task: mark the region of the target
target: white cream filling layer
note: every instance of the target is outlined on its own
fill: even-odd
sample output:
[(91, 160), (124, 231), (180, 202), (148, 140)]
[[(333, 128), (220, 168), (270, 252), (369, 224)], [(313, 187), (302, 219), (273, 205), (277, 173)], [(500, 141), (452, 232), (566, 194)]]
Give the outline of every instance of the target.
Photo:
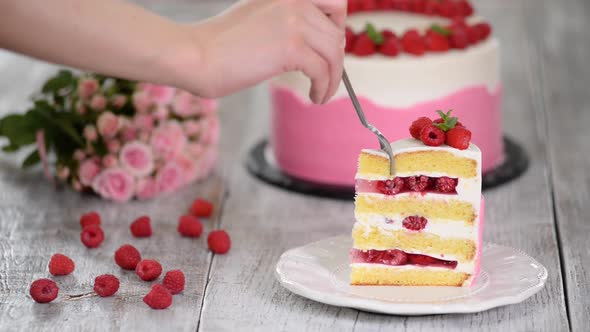
[(406, 229), (403, 225), (403, 220), (405, 217), (401, 215), (390, 219), (380, 215), (372, 213), (354, 213), (358, 224), (353, 227), (364, 227), (367, 235), (371, 229), (370, 226), (377, 227), (381, 230), (388, 231), (398, 231), (402, 230), (411, 233), (427, 233), (437, 235), (443, 238), (469, 239), (475, 241), (477, 241), (478, 234), (476, 224), (470, 226), (463, 223), (459, 223), (455, 221), (449, 221), (441, 219), (429, 219), (424, 229), (418, 232)]
[(452, 269), (440, 267), (427, 266), (413, 265), (408, 265), (394, 266), (382, 264), (370, 263), (351, 263), (350, 266), (353, 267), (379, 268), (387, 268), (399, 270), (419, 270), (442, 271), (449, 271), (449, 270), (457, 272), (470, 273), (474, 272), (474, 263), (458, 263), (455, 269)]

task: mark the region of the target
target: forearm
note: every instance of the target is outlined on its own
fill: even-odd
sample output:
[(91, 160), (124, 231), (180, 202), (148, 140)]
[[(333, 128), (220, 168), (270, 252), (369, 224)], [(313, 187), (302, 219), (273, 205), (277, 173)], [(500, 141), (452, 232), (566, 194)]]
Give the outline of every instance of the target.
[(180, 71), (189, 65), (198, 73), (199, 52), (196, 41), (182, 25), (158, 16), (132, 4), (116, 0), (53, 0), (49, 1), (31, 0), (0, 0), (0, 47), (8, 49), (52, 62), (130, 79), (173, 85), (183, 85)]

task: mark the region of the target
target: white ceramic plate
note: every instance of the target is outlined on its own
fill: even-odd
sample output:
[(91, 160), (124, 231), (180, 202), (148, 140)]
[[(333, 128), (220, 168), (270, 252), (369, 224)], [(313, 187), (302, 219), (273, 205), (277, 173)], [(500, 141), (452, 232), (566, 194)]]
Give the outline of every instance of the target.
[(316, 301), (337, 306), (349, 307), (367, 311), (389, 314), (408, 315), (442, 314), (447, 313), (471, 313), (487, 310), (495, 307), (522, 302), (543, 288), (547, 278), (547, 269), (537, 261), (519, 250), (494, 244), (486, 244), (483, 249), (481, 275), (471, 288), (453, 287), (364, 286), (349, 286), (349, 252), (352, 242), (349, 236), (342, 236), (323, 240), (286, 251), (280, 258), (276, 266), (275, 275), (284, 287), (297, 294)]

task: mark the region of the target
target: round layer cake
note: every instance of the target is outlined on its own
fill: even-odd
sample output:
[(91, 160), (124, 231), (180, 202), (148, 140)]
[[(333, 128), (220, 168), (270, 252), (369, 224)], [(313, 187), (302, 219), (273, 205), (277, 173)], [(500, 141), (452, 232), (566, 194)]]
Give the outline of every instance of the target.
[[(412, 121), (421, 116), (436, 118), (435, 110), (452, 111), (473, 133), (472, 141), (482, 150), (482, 173), (492, 169), (504, 160), (500, 112), (502, 96), (502, 87), (500, 79), (499, 42), (486, 32), (484, 36), (472, 36), (469, 29), (483, 20), (470, 13), (464, 17), (444, 18), (440, 12), (429, 15), (392, 8), (378, 11), (374, 10), (355, 12), (349, 15), (347, 24), (355, 34), (355, 40), (348, 41), (344, 65), (368, 120), (373, 124), (392, 142), (408, 136), (408, 128)], [(287, 73), (271, 81), (272, 113), (271, 144), (274, 157), (280, 169), (292, 176), (313, 182), (353, 187), (358, 155), (363, 148), (379, 146), (376, 137), (361, 125), (342, 83), (332, 100), (323, 105), (313, 105), (307, 96), (311, 83), (302, 73)], [(427, 36), (434, 33), (439, 34), (450, 49), (433, 45)], [(369, 35), (375, 49), (362, 49), (359, 40)], [(417, 31), (420, 37), (418, 51), (414, 46), (411, 34)], [(393, 46), (394, 52), (385, 49), (385, 43)], [(460, 37), (469, 38), (466, 45), (460, 41)]]

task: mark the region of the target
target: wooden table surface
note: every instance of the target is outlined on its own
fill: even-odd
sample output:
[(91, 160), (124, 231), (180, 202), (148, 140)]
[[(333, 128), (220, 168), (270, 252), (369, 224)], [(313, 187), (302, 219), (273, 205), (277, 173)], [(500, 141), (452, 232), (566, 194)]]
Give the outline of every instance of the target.
[[(502, 45), (502, 72), (505, 91), (503, 122), (505, 132), (523, 145), (531, 157), (531, 167), (520, 179), (486, 193), (487, 204), (484, 241), (521, 248), (548, 268), (549, 278), (544, 289), (525, 302), (475, 314), (411, 317), (379, 315), (317, 303), (293, 294), (281, 287), (274, 277), (274, 266), (281, 253), (290, 248), (331, 236), (349, 233), (353, 222), (353, 203), (315, 198), (286, 192), (259, 182), (247, 173), (243, 163), (250, 147), (269, 133), (269, 101), (264, 87), (253, 88), (222, 99), (220, 113), (222, 123), (221, 158), (215, 176), (202, 183), (153, 201), (114, 205), (91, 196), (82, 197), (69, 190), (57, 190), (44, 180), (39, 170), (22, 172), (17, 168), (22, 156), (1, 156), (0, 164), (0, 331), (154, 330), (207, 331), (426, 331), (462, 330), (543, 331), (589, 330), (587, 321), (590, 316), (590, 245), (590, 211), (583, 207), (590, 202), (590, 37), (590, 0), (542, 0), (482, 1), (476, 2), (480, 12), (491, 20)], [(122, 272), (112, 262), (114, 249), (126, 241), (135, 244), (146, 257), (155, 257), (163, 263), (165, 269), (182, 268), (187, 276), (187, 288), (169, 310), (151, 311), (141, 300), (150, 285), (137, 281), (133, 273)], [(51, 254), (57, 252), (68, 254), (78, 263), (74, 274), (59, 279), (64, 294), (82, 293), (91, 289), (94, 276), (111, 272), (121, 277), (122, 285), (117, 295), (111, 298), (60, 299), (48, 305), (35, 304), (28, 295), (29, 284), (35, 279), (48, 276), (46, 265)], [(28, 97), (57, 67), (4, 52), (0, 56), (0, 113), (24, 110)], [(216, 214), (205, 226), (206, 230), (222, 227), (232, 235), (233, 247), (228, 255), (216, 256), (209, 253), (204, 240), (179, 239), (175, 231), (177, 217), (198, 194), (207, 197), (216, 203)], [(141, 1), (142, 5), (184, 22), (201, 19), (225, 9), (232, 1)], [(88, 250), (80, 245), (78, 217), (81, 213), (95, 209), (102, 212), (107, 238), (100, 249)], [(128, 232), (129, 221), (143, 213), (153, 216), (155, 235), (149, 239), (132, 239)]]

